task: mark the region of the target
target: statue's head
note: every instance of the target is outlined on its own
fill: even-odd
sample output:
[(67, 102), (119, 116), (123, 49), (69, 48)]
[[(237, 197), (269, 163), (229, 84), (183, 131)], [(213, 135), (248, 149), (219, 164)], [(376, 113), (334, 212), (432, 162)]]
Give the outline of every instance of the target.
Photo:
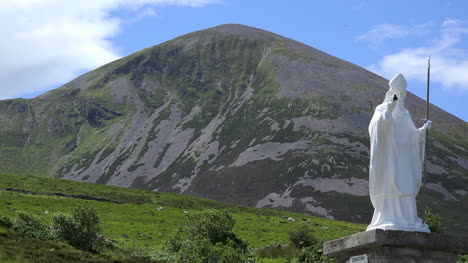
[(407, 83), (404, 77), (404, 76), (400, 73), (395, 76), (389, 81), (389, 89), (386, 94), (385, 98), (385, 102), (391, 101), (395, 94), (398, 98), (399, 102), (403, 103), (406, 97), (406, 91)]

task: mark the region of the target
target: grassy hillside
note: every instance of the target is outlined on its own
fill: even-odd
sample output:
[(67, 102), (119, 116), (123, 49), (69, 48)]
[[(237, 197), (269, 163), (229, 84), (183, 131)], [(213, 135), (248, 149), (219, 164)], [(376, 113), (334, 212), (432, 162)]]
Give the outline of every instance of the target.
[(56, 263), (60, 263), (64, 262), (71, 263), (114, 263), (118, 262), (125, 263), (158, 263), (157, 261), (153, 261), (139, 257), (133, 257), (129, 256), (126, 250), (115, 250), (115, 254), (106, 253), (100, 254), (94, 254), (75, 249), (67, 244), (61, 242), (40, 240), (33, 238), (26, 238), (21, 236), (11, 229), (0, 227), (0, 262), (5, 263), (41, 262)]
[[(248, 241), (251, 247), (256, 248), (264, 247), (274, 243), (287, 244), (287, 231), (301, 224), (309, 224), (317, 238), (327, 240), (350, 234), (364, 230), (365, 226), (346, 222), (332, 220), (300, 214), (266, 209), (260, 209), (244, 206), (223, 203), (207, 199), (171, 193), (162, 193), (56, 179), (51, 178), (5, 174), (0, 174), (0, 212), (1, 216), (13, 217), (17, 211), (24, 210), (37, 215), (46, 220), (50, 220), (54, 212), (70, 212), (72, 208), (79, 204), (85, 204), (93, 207), (97, 210), (102, 221), (103, 233), (105, 237), (118, 241), (117, 246), (121, 248), (136, 248), (158, 250), (162, 245), (165, 239), (178, 225), (182, 224), (185, 216), (196, 211), (208, 208), (225, 209), (232, 213), (236, 221), (236, 226), (234, 230), (240, 237)], [(297, 222), (288, 222), (287, 217), (294, 217)], [(0, 251), (6, 247), (1, 243)], [(127, 234), (128, 238), (122, 236)]]

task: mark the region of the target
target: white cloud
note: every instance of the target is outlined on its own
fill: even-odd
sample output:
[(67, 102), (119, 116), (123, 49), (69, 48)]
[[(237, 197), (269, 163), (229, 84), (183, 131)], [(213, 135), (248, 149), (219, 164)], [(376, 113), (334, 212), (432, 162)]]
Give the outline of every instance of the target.
[[(0, 42), (0, 99), (11, 98), (24, 94), (39, 92), (51, 86), (65, 83), (84, 70), (89, 70), (119, 58), (118, 53), (109, 39), (118, 33), (122, 24), (135, 21), (145, 16), (155, 15), (155, 8), (170, 5), (181, 6), (198, 7), (217, 2), (217, 0), (82, 0), (78, 1), (56, 0), (18, 0), (14, 1), (0, 1), (0, 30), (3, 36)], [(132, 18), (125, 20), (114, 15), (116, 11), (122, 10), (131, 12)]]
[(385, 40), (390, 39), (396, 39), (408, 37), (420, 36), (428, 34), (430, 31), (431, 23), (422, 24), (413, 26), (403, 26), (391, 24), (380, 24), (373, 27), (372, 29), (365, 33), (356, 37), (356, 41), (369, 41), (372, 45), (377, 46)]
[(443, 23), (442, 24), (443, 28), (444, 27), (455, 24), (455, 25), (461, 22), (460, 20), (452, 19), (445, 19)]
[(398, 73), (403, 72), (406, 78), (422, 82), (426, 81), (427, 67), (427, 56), (431, 53), (431, 81), (440, 83), (443, 87), (468, 91), (468, 49), (459, 48), (468, 46), (463, 41), (463, 37), (468, 34), (468, 25), (466, 22), (448, 19), (443, 22), (437, 37), (431, 45), (404, 49), (395, 53), (384, 56), (378, 63), (369, 67), (370, 70), (387, 78), (390, 78)]

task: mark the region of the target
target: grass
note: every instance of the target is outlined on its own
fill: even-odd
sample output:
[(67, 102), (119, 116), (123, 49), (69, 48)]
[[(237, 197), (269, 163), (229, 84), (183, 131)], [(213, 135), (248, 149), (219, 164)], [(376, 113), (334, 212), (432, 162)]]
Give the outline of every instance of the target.
[[(83, 262), (103, 262), (96, 258), (92, 261), (88, 261), (94, 257), (91, 254), (79, 251), (63, 243), (48, 241), (42, 241), (31, 238), (23, 238), (19, 236), (14, 231), (0, 227), (0, 262), (26, 262), (35, 260), (40, 261), (51, 260), (47, 262), (59, 262), (56, 257), (60, 257), (62, 260), (67, 260), (67, 262), (78, 262), (78, 259), (82, 258)], [(60, 250), (60, 253), (55, 252)]]
[(299, 254), (301, 250), (297, 248), (291, 247), (293, 246), (267, 246), (269, 247), (260, 248), (255, 250), (255, 253), (258, 257), (266, 259), (270, 259), (274, 260), (276, 259), (293, 258), (297, 256)]
[[(262, 248), (275, 244), (288, 244), (287, 232), (301, 224), (308, 224), (318, 240), (328, 240), (355, 233), (364, 230), (365, 226), (346, 222), (332, 220), (300, 214), (266, 209), (261, 209), (244, 206), (223, 203), (207, 199), (172, 193), (163, 193), (70, 181), (45, 177), (25, 176), (0, 173), (0, 216), (13, 217), (17, 211), (22, 210), (38, 215), (42, 220), (49, 221), (55, 212), (71, 212), (72, 208), (79, 204), (85, 204), (96, 209), (102, 221), (102, 233), (105, 237), (118, 241), (117, 246), (122, 249), (140, 249), (157, 250), (161, 248), (166, 237), (183, 222), (186, 215), (207, 208), (225, 209), (231, 212), (236, 221), (235, 232), (249, 243), (251, 248)], [(121, 202), (122, 204), (56, 196), (51, 193), (64, 193), (70, 195), (83, 195), (103, 198)], [(21, 189), (37, 193), (44, 195), (30, 194), (4, 190), (8, 188)], [(288, 222), (283, 216), (296, 218), (298, 222)], [(282, 261), (268, 260), (260, 262), (280, 262)], [(327, 226), (328, 230), (321, 227)]]
[(120, 249), (111, 249), (99, 254), (95, 254), (78, 250), (62, 242), (56, 241), (46, 241), (33, 238), (25, 238), (20, 236), (11, 229), (0, 227), (0, 262), (5, 263), (32, 262), (64, 263), (62, 262), (73, 263), (118, 263), (162, 263), (162, 262), (131, 255), (130, 250)]

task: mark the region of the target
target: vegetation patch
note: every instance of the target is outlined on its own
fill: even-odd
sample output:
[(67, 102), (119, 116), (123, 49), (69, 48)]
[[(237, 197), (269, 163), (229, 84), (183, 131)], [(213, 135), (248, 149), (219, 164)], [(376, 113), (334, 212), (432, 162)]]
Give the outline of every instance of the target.
[[(14, 219), (17, 211), (26, 211), (46, 224), (51, 224), (54, 215), (59, 212), (72, 214), (74, 206), (85, 205), (94, 209), (100, 219), (100, 233), (106, 239), (113, 240), (116, 251), (109, 254), (116, 258), (119, 250), (132, 249), (127, 255), (140, 255), (154, 260), (164, 258), (162, 251), (165, 242), (180, 226), (185, 225), (187, 215), (194, 215), (205, 209), (221, 209), (230, 214), (235, 223), (231, 231), (239, 238), (246, 241), (249, 245), (249, 249), (262, 248), (275, 243), (284, 245), (288, 243), (288, 231), (297, 227), (297, 222), (285, 223), (283, 216), (298, 218), (306, 218), (313, 222), (310, 226), (316, 238), (322, 240), (332, 239), (364, 230), (365, 226), (351, 223), (331, 220), (294, 213), (266, 209), (262, 209), (223, 203), (207, 199), (170, 193), (162, 193), (79, 182), (62, 180), (53, 178), (0, 174), (0, 189), (13, 188), (36, 192), (49, 193), (59, 192), (77, 195), (81, 194), (124, 202), (121, 204), (88, 200), (49, 195), (34, 195), (17, 192), (0, 190), (0, 214)], [(214, 253), (221, 253), (225, 248), (200, 241), (199, 245), (211, 245)], [(63, 243), (59, 246), (70, 251), (77, 251)], [(108, 262), (109, 258), (103, 258), (92, 262)], [(330, 230), (324, 231), (321, 226), (327, 226)], [(93, 258), (101, 256), (95, 256), (81, 252)], [(44, 245), (52, 241), (41, 241)], [(37, 262), (32, 260), (24, 262)]]

